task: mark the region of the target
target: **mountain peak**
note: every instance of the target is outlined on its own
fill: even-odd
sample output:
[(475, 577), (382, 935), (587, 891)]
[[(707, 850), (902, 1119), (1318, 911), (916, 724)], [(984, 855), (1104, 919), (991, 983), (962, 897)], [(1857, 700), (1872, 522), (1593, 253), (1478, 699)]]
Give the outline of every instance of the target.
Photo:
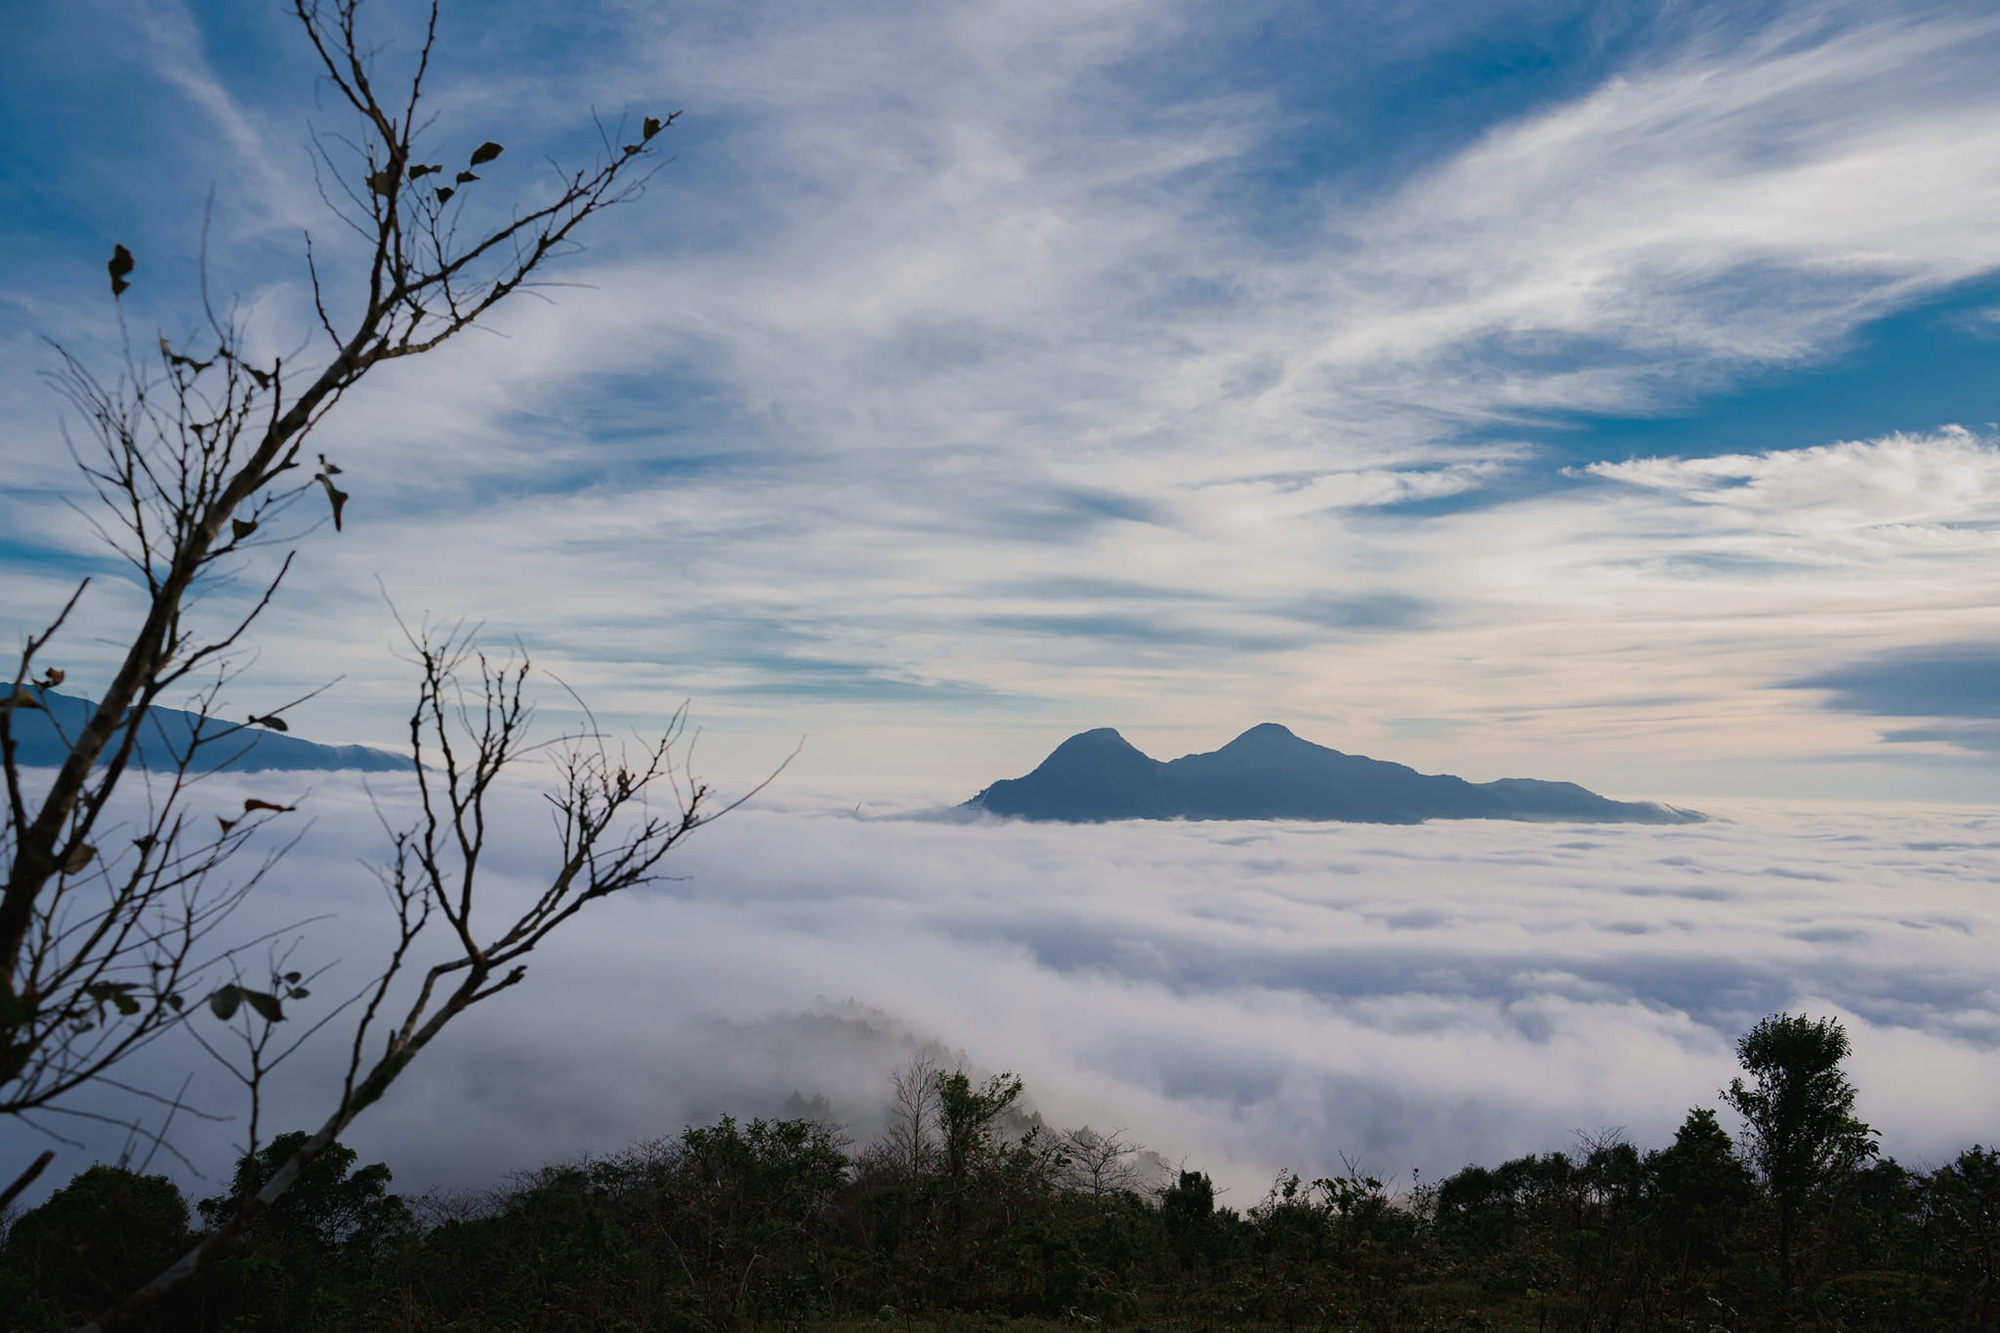
[(1078, 733), (1063, 741), (1057, 748), (1057, 752), (1073, 748), (1091, 748), (1112, 747), (1137, 750), (1113, 727), (1100, 727)]
[(1163, 766), (1134, 747), (1115, 729), (1106, 727), (1078, 733), (1064, 741), (1024, 778), (994, 782), (973, 801), (993, 813), (1033, 818), (1092, 822), (1110, 819), (1170, 817), (1172, 811), (1163, 794)]
[(1288, 728), (1278, 723), (1267, 722), (1252, 726), (1230, 742), (1224, 748), (1239, 746), (1262, 746), (1277, 743), (1306, 743)]

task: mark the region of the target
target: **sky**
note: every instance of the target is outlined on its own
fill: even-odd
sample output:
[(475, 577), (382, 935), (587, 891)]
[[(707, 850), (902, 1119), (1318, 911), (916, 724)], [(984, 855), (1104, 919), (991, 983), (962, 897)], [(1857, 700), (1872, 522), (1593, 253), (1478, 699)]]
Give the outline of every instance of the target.
[[(1319, 743), (1470, 777), (1568, 778), (1620, 796), (1988, 800), (2000, 793), (2000, 227), (2000, 19), (1980, 4), (1146, 3), (540, 4), (448, 5), (428, 102), (440, 157), (491, 137), (509, 149), (485, 174), (495, 200), (535, 198), (555, 164), (588, 162), (603, 123), (680, 109), (645, 197), (605, 214), (552, 280), (440, 351), (375, 373), (316, 433), (352, 496), (344, 533), (306, 522), (210, 593), (218, 618), (291, 546), (301, 555), (226, 702), (255, 712), (333, 681), (292, 720), (316, 739), (395, 744), (413, 684), (391, 613), (468, 620), (528, 654), (617, 726), (651, 731), (687, 699), (713, 776), (742, 786), (805, 745), (788, 774), (866, 798), (903, 782), (967, 796), (1086, 728), (1109, 725), (1166, 759), (1274, 720)], [(83, 1), (18, 15), (0, 67), (0, 459), (0, 629), (18, 643), (86, 573), (100, 576), (58, 653), (84, 691), (107, 674), (132, 589), (93, 533), (49, 371), (52, 340), (111, 374), (120, 336), (102, 265), (116, 243), (138, 256), (123, 315), (137, 344), (196, 331), (205, 217), (207, 286), (269, 354), (311, 361), (307, 236), (338, 304), (356, 257), (315, 180), (309, 144), (350, 131), (278, 4)], [(384, 79), (411, 56), (410, 6), (368, 7)]]

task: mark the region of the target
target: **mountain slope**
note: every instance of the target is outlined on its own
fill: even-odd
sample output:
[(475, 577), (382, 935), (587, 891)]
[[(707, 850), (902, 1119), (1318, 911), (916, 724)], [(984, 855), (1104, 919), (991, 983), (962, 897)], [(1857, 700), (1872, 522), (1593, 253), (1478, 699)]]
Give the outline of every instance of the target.
[(1344, 753), (1305, 741), (1281, 725), (1266, 723), (1250, 729), (1220, 749), (1163, 763), (1146, 756), (1109, 727), (1068, 738), (1026, 777), (992, 783), (965, 807), (1024, 819), (1081, 822), (1121, 819), (1288, 819), (1407, 823), (1448, 817), (1579, 822), (1683, 823), (1702, 820), (1698, 813), (1656, 803), (1612, 801), (1573, 783), (1512, 778), (1477, 785), (1455, 776), (1422, 774), (1404, 765)]
[[(394, 771), (410, 768), (410, 759), (388, 751), (355, 745), (329, 746), (254, 727), (245, 727), (219, 739), (205, 741), (194, 771), (287, 771), (352, 769), (368, 771)], [(16, 707), (12, 716), (18, 763), (24, 767), (58, 767), (68, 755), (69, 747), (62, 737), (78, 735), (96, 706), (94, 701), (36, 689), (47, 711)], [(235, 724), (221, 718), (200, 719), (192, 713), (155, 706), (141, 725), (136, 761), (155, 771), (171, 768), (187, 749), (199, 721), (203, 737), (216, 737)], [(115, 732), (106, 753), (114, 752), (122, 737)]]
[(1058, 819), (1081, 822), (1137, 818), (1171, 818), (1178, 813), (1165, 776), (1165, 766), (1136, 750), (1113, 728), (1100, 728), (1073, 736), (1057, 747), (1035, 770), (1021, 779), (996, 781), (971, 802), (995, 813), (1035, 819)]

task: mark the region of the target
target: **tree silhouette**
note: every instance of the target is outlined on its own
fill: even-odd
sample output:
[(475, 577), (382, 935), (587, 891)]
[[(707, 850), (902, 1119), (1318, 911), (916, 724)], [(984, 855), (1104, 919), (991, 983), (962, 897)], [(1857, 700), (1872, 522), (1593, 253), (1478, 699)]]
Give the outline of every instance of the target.
[(1789, 1309), (1798, 1226), (1805, 1205), (1819, 1187), (1849, 1172), (1876, 1153), (1873, 1129), (1852, 1115), (1856, 1093), (1839, 1066), (1850, 1053), (1850, 1042), (1839, 1020), (1778, 1013), (1761, 1020), (1736, 1043), (1738, 1059), (1751, 1081), (1734, 1078), (1721, 1096), (1746, 1121), (1749, 1155), (1764, 1179), (1777, 1215), (1781, 1310)]
[(995, 1122), (1013, 1106), (1023, 1091), (1023, 1080), (1009, 1073), (997, 1074), (976, 1087), (962, 1069), (934, 1074), (940, 1119), (942, 1169), (955, 1218), (962, 1216), (971, 1176), (991, 1152)]
[(8, 1230), (0, 1278), (0, 1327), (29, 1322), (30, 1317), (67, 1325), (98, 1310), (156, 1272), (188, 1243), (188, 1207), (178, 1188), (168, 1178), (99, 1163), (87, 1169), (37, 1207), (23, 1214)]
[[(292, 803), (256, 797), (219, 816), (191, 809), (200, 779), (228, 763), (251, 727), (287, 731), (284, 703), (216, 717), (220, 693), (244, 666), (245, 635), (277, 594), (298, 550), (268, 563), (244, 608), (214, 620), (212, 592), (269, 548), (296, 544), (327, 519), (338, 534), (354, 497), (334, 480), (344, 469), (307, 445), (313, 432), (376, 367), (437, 349), (542, 276), (597, 213), (636, 196), (654, 166), (651, 147), (675, 116), (645, 116), (632, 135), (606, 136), (594, 164), (504, 185), (503, 145), (468, 134), (447, 152), (423, 98), (438, 43), (437, 3), (395, 73), (389, 47), (362, 30), (359, 0), (291, 0), (310, 68), (347, 124), (314, 138), (321, 195), (356, 247), (342, 264), (304, 244), (314, 319), (307, 328), (260, 339), (204, 298), (201, 342), (133, 339), (125, 315), (146, 274), (144, 257), (118, 244), (106, 267), (124, 341), (123, 363), (104, 375), (62, 349), (54, 380), (80, 427), (72, 452), (97, 499), (96, 530), (128, 567), (145, 609), (118, 637), (120, 659), (82, 724), (57, 729), (64, 756), (52, 776), (30, 780), (18, 759), (16, 720), (50, 721), (43, 695), (67, 676), (45, 660), (61, 649), (89, 580), (26, 643), (10, 682), (0, 682), (0, 768), (6, 799), (0, 835), (0, 1115), (63, 1111), (73, 1093), (123, 1088), (116, 1066), (165, 1032), (185, 1027), (244, 1082), (250, 1106), (245, 1152), (261, 1162), (258, 1118), (263, 1082), (297, 1045), (287, 1007), (308, 1000), (310, 977), (273, 956), (267, 972), (217, 932), (277, 860), (231, 866), (262, 826), (293, 812)], [(385, 880), (395, 941), (347, 1002), (355, 1016), (345, 1073), (316, 1132), (301, 1137), (180, 1259), (104, 1317), (116, 1323), (207, 1266), (335, 1146), (335, 1139), (459, 1013), (519, 983), (527, 955), (587, 903), (650, 880), (665, 853), (708, 818), (705, 788), (683, 780), (674, 755), (684, 716), (631, 764), (594, 734), (571, 738), (552, 803), (558, 855), (547, 886), (496, 920), (475, 884), (487, 827), (484, 800), (503, 769), (529, 750), (525, 663), (489, 663), (458, 630), (409, 634), (422, 677), (409, 728), (419, 810), (394, 838)], [(138, 746), (150, 713), (170, 689), (195, 693), (193, 732), (161, 761)], [(49, 1162), (45, 1153), (21, 1172), (0, 1173), (1, 1207)], [(296, 346), (286, 358), (261, 359), (261, 346)], [(178, 1111), (179, 1097), (136, 1090)]]

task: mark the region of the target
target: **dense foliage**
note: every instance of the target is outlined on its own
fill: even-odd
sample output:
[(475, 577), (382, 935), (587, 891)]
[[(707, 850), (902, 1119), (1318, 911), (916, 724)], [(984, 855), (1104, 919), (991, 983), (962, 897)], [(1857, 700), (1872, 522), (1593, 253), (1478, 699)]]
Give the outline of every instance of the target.
[[(1150, 1328), (1732, 1330), (1785, 1327), (1861, 1330), (2000, 1327), (2000, 1151), (1976, 1146), (1925, 1172), (1877, 1157), (1836, 1066), (1846, 1047), (1837, 1025), (1772, 1018), (1740, 1050), (1753, 1081), (1724, 1093), (1747, 1120), (1746, 1144), (1737, 1144), (1709, 1108), (1692, 1109), (1669, 1145), (1645, 1151), (1610, 1134), (1395, 1193), (1351, 1165), (1326, 1178), (1281, 1175), (1263, 1200), (1241, 1212), (1219, 1205), (1211, 1178), (1191, 1169), (1142, 1191), (1125, 1143), (1085, 1131), (1059, 1136), (1020, 1112), (1021, 1080), (924, 1069), (898, 1081), (898, 1111), (885, 1138), (856, 1152), (822, 1119), (723, 1121), (605, 1158), (540, 1169), (485, 1199), (413, 1208), (388, 1192), (388, 1169), (329, 1153), (231, 1257), (157, 1312), (158, 1327), (197, 1329), (728, 1329), (752, 1327), (981, 1325), (1012, 1318)], [(0, 1253), (0, 1321), (21, 1329), (56, 1328), (87, 1315), (188, 1240), (189, 1213), (169, 1180), (96, 1165), (11, 1225)], [(240, 1163), (230, 1195), (201, 1202), (198, 1217), (212, 1223), (291, 1151), (283, 1139)], [(1758, 1035), (1800, 1044), (1788, 1066)]]

